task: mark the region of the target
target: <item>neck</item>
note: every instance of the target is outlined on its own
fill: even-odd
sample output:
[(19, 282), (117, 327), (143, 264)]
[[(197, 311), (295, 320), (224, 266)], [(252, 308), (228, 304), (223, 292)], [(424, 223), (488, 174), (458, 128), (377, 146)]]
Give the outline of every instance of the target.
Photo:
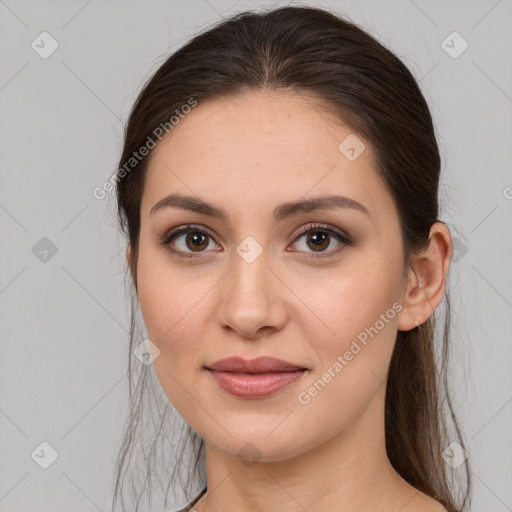
[(230, 456), (210, 443), (205, 442), (206, 468), (208, 491), (206, 497), (195, 506), (198, 512), (236, 511), (241, 512), (261, 512), (278, 509), (282, 512), (296, 512), (301, 509), (310, 512), (341, 510), (345, 512), (357, 512), (365, 510), (398, 510), (414, 497), (417, 491), (399, 477), (390, 464), (385, 447), (384, 420), (384, 385), (375, 399), (356, 421), (342, 429), (324, 442), (301, 454), (285, 460), (275, 461), (255, 460), (251, 462)]

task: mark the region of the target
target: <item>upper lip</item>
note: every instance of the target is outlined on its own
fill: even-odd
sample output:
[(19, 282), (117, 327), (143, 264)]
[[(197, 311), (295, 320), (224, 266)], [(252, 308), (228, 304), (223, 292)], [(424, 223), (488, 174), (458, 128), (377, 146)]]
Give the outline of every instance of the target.
[(248, 373), (285, 372), (290, 371), (305, 370), (306, 368), (289, 363), (286, 361), (271, 357), (264, 356), (250, 360), (239, 357), (231, 357), (219, 360), (205, 367), (210, 370), (217, 371), (231, 372)]

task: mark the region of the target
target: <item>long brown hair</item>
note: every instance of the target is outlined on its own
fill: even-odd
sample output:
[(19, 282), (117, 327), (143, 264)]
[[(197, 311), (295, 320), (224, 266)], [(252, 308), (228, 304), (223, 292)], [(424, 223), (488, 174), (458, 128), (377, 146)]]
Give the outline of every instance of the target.
[[(253, 90), (291, 90), (314, 97), (334, 111), (344, 123), (371, 143), (375, 151), (378, 171), (397, 206), (400, 219), (406, 268), (411, 256), (428, 243), (430, 226), (439, 219), (438, 192), (440, 172), (440, 156), (430, 111), (415, 79), (403, 62), (374, 38), (355, 24), (327, 10), (310, 7), (289, 6), (271, 10), (238, 13), (198, 35), (166, 59), (144, 86), (131, 111), (125, 130), (125, 141), (116, 177), (119, 226), (131, 245), (130, 282), (137, 289), (137, 266), (141, 200), (151, 149), (144, 158), (132, 158), (135, 152), (158, 143), (162, 135), (173, 130), (172, 118), (178, 119), (186, 110), (184, 106), (218, 98), (227, 98)], [(470, 474), (468, 461), (454, 471), (443, 460), (442, 453), (453, 441), (465, 448), (449, 395), (447, 371), (450, 333), (450, 304), (448, 289), (445, 295), (443, 331), (435, 345), (435, 315), (425, 323), (407, 332), (398, 332), (389, 370), (385, 407), (386, 448), (391, 463), (397, 472), (414, 487), (439, 501), (451, 512), (467, 510), (470, 500)], [(163, 453), (173, 453), (173, 461), (163, 463), (165, 505), (170, 485), (176, 485), (184, 453), (188, 451), (192, 462), (188, 479), (181, 481), (183, 491), (191, 497), (190, 480), (198, 476), (198, 465), (205, 444), (198, 434), (182, 422), (182, 431), (166, 434), (172, 408), (159, 390), (148, 390), (155, 381), (151, 369), (141, 364), (134, 365), (132, 351), (143, 339), (136, 323), (137, 304), (136, 293), (132, 295), (129, 362), (130, 410), (117, 464), (113, 508), (119, 494), (125, 511), (121, 489), (127, 474), (131, 480), (130, 492), (137, 512), (144, 490), (150, 494), (155, 465)], [(137, 441), (142, 444), (147, 471), (142, 483), (135, 483), (135, 469), (129, 467)], [(156, 399), (159, 422), (153, 430), (141, 426), (148, 416), (142, 410)], [(172, 439), (181, 439), (181, 445), (164, 445)], [(148, 444), (141, 440), (149, 432), (153, 434)], [(440, 355), (440, 364), (436, 363), (436, 352)]]

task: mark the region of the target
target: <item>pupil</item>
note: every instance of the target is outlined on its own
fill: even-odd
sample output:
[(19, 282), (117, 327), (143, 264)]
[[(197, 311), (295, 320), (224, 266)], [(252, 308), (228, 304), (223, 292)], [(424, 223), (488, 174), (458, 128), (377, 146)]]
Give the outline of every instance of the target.
[[(320, 235), (321, 240), (319, 240), (318, 233), (314, 233), (309, 235), (308, 240), (309, 241), (313, 240), (315, 251), (319, 248), (321, 249), (325, 248), (325, 240), (329, 238), (328, 237), (329, 235), (325, 233), (321, 234)], [(327, 245), (328, 247), (328, 242)]]
[[(187, 238), (187, 246), (189, 241), (192, 241), (192, 247), (189, 246), (190, 249), (204, 248), (204, 242), (206, 238), (204, 234), (198, 233), (194, 233), (196, 234), (190, 235)], [(200, 239), (202, 238), (204, 239), (201, 243)]]

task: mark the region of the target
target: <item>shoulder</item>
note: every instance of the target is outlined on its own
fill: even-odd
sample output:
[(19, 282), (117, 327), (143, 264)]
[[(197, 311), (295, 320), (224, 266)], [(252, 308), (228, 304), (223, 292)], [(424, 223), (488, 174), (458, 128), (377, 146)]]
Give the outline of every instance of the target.
[(448, 510), (438, 501), (431, 497), (421, 493), (408, 503), (408, 505), (404, 508), (403, 512), (448, 512)]
[(405, 480), (401, 479), (404, 486), (400, 494), (399, 500), (402, 502), (400, 512), (449, 512), (442, 503), (433, 497), (423, 492), (409, 484)]

